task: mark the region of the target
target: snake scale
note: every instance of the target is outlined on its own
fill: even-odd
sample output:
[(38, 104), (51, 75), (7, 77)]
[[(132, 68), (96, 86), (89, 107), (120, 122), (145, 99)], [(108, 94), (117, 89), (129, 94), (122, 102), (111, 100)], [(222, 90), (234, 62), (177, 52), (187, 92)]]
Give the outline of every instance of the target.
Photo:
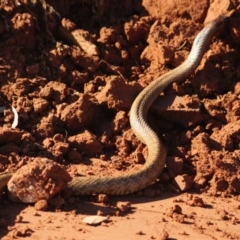
[[(102, 193), (112, 195), (123, 195), (132, 193), (147, 187), (155, 181), (162, 171), (164, 167), (166, 155), (165, 147), (155, 132), (151, 128), (147, 122), (147, 114), (151, 105), (165, 88), (174, 82), (179, 82), (187, 78), (196, 68), (199, 64), (205, 52), (209, 46), (213, 37), (223, 24), (227, 16), (220, 16), (212, 21), (205, 27), (200, 32), (195, 39), (190, 53), (186, 60), (181, 65), (169, 72), (161, 76), (156, 79), (144, 89), (140, 93), (133, 102), (130, 112), (130, 122), (132, 129), (135, 134), (148, 148), (148, 157), (146, 162), (140, 170), (119, 176), (111, 176), (99, 177), (95, 176), (87, 177), (74, 177), (67, 187), (74, 195), (86, 195), (96, 193)], [(10, 172), (5, 172), (0, 174), (0, 188), (5, 186), (14, 173)]]

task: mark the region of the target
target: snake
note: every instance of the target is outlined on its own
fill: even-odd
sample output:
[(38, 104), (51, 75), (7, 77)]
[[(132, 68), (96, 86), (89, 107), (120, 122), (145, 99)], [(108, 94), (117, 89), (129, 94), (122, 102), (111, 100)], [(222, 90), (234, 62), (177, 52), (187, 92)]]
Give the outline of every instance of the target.
[[(164, 169), (166, 157), (166, 150), (164, 144), (153, 129), (149, 126), (147, 119), (147, 114), (152, 104), (163, 90), (171, 84), (175, 82), (180, 82), (189, 77), (195, 70), (201, 61), (204, 54), (210, 45), (213, 37), (221, 28), (228, 16), (222, 15), (207, 24), (197, 35), (192, 45), (191, 51), (185, 61), (177, 67), (161, 76), (155, 79), (137, 95), (131, 107), (129, 115), (131, 127), (134, 133), (141, 142), (147, 146), (148, 152), (147, 158), (143, 166), (139, 170), (115, 176), (76, 176), (69, 182), (67, 187), (70, 192), (74, 195), (109, 194), (107, 195), (127, 195), (141, 190), (154, 183)], [(12, 172), (4, 172), (0, 174), (0, 188), (6, 185), (14, 173)]]

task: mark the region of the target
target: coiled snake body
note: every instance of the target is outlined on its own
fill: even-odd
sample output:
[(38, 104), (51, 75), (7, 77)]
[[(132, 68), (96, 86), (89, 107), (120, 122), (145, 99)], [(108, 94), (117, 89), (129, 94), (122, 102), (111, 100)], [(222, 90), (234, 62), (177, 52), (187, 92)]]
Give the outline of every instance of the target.
[[(148, 151), (148, 157), (146, 162), (140, 170), (123, 175), (118, 176), (92, 177), (74, 177), (72, 181), (69, 183), (68, 188), (74, 195), (86, 195), (96, 193), (103, 193), (111, 195), (123, 195), (132, 193), (142, 189), (153, 183), (157, 178), (163, 169), (165, 163), (166, 153), (164, 145), (156, 134), (147, 123), (147, 115), (149, 108), (163, 90), (172, 83), (181, 81), (187, 78), (196, 68), (199, 64), (204, 54), (210, 43), (212, 38), (221, 27), (224, 21), (228, 17), (221, 16), (212, 21), (205, 27), (202, 30), (195, 39), (190, 53), (188, 57), (180, 66), (156, 79), (139, 94), (133, 103), (130, 112), (130, 124), (135, 134), (143, 143), (147, 145)], [(0, 173), (0, 188), (6, 184), (13, 174), (12, 172)]]

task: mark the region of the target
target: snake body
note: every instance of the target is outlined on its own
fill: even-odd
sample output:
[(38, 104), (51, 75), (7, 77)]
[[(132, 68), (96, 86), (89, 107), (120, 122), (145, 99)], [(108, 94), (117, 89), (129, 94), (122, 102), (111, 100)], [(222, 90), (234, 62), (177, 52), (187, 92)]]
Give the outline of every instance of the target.
[[(132, 193), (142, 189), (148, 186), (154, 182), (162, 171), (164, 167), (166, 155), (165, 147), (155, 132), (151, 128), (147, 122), (147, 114), (151, 105), (165, 88), (174, 82), (179, 82), (187, 78), (196, 68), (199, 64), (205, 52), (209, 46), (212, 38), (221, 27), (227, 16), (221, 16), (210, 22), (207, 26), (202, 29), (195, 39), (190, 53), (188, 57), (181, 65), (169, 72), (157, 78), (138, 95), (131, 106), (130, 115), (130, 122), (132, 129), (135, 134), (148, 148), (148, 157), (146, 162), (140, 170), (119, 176), (111, 176), (99, 177), (95, 176), (87, 177), (74, 177), (68, 185), (68, 189), (75, 195), (87, 195), (97, 193), (102, 193), (112, 195), (123, 195)], [(12, 177), (13, 173), (2, 173), (0, 176), (0, 187), (6, 185), (7, 181)]]

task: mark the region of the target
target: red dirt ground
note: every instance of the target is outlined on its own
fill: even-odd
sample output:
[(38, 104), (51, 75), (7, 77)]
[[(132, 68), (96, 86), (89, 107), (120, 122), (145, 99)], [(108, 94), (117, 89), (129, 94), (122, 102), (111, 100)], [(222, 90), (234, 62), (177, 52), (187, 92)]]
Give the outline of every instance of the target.
[[(240, 221), (240, 99), (240, 2), (235, 0), (211, 1), (204, 0), (194, 1), (187, 0), (175, 1), (137, 0), (115, 1), (53, 1), (9, 1), (0, 5), (0, 79), (1, 92), (0, 99), (2, 106), (14, 106), (19, 114), (19, 126), (15, 129), (11, 129), (13, 114), (8, 109), (0, 117), (0, 171), (13, 171), (41, 159), (49, 159), (57, 163), (72, 176), (81, 175), (94, 175), (99, 176), (119, 174), (139, 169), (145, 161), (147, 150), (134, 135), (130, 127), (128, 117), (130, 107), (137, 94), (154, 79), (176, 67), (187, 57), (196, 34), (203, 28), (205, 24), (221, 14), (232, 15), (214, 39), (195, 73), (182, 83), (176, 83), (166, 89), (153, 105), (149, 114), (149, 123), (162, 139), (167, 149), (166, 165), (158, 180), (151, 187), (130, 196), (114, 197), (104, 195), (80, 197), (69, 197), (65, 191), (46, 202), (42, 200), (35, 205), (12, 202), (5, 193), (0, 199), (0, 238), (4, 240), (11, 239), (82, 239), (115, 240), (128, 239), (156, 240), (173, 239), (240, 239), (239, 227)], [(89, 226), (82, 222), (83, 218), (90, 215), (108, 216), (108, 220), (97, 226)]]

